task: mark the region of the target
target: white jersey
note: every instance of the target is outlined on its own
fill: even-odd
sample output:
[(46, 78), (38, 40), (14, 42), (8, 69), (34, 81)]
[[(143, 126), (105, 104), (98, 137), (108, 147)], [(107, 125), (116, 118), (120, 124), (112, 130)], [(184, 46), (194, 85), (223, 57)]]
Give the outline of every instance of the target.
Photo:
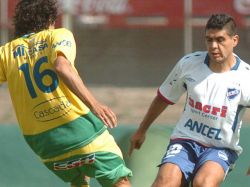
[(229, 72), (221, 73), (215, 73), (210, 70), (208, 66), (208, 57), (207, 52), (195, 52), (184, 57), (180, 60), (158, 90), (158, 94), (171, 104), (175, 104), (184, 93), (187, 92), (187, 98), (184, 110), (171, 136), (171, 139), (190, 139), (209, 147), (212, 146), (229, 148), (236, 151), (239, 155), (242, 151), (242, 149), (239, 145), (239, 140), (243, 114), (246, 108), (250, 106), (250, 88), (249, 84), (250, 76), (250, 66), (235, 55), (237, 61), (234, 67)]

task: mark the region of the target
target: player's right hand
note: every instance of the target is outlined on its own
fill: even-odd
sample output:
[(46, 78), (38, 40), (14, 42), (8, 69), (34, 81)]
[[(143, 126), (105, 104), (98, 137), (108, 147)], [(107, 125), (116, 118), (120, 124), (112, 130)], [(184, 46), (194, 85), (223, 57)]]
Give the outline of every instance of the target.
[(129, 156), (131, 156), (134, 149), (140, 149), (141, 145), (144, 143), (145, 139), (145, 133), (142, 133), (138, 131), (136, 131), (135, 134), (134, 133), (130, 139), (130, 143), (129, 154), (128, 152)]
[(117, 126), (117, 118), (114, 112), (108, 107), (99, 103), (96, 103), (91, 109), (94, 114), (101, 119), (106, 126), (110, 128), (113, 128)]

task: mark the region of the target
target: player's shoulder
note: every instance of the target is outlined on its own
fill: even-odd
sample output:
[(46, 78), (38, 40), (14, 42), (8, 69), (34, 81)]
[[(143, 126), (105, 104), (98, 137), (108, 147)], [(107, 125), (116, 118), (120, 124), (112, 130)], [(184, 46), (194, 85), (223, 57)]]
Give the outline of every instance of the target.
[(243, 71), (249, 74), (250, 74), (250, 64), (241, 59), (240, 57), (235, 54), (234, 54), (238, 63), (237, 62), (238, 66), (237, 70), (242, 72)]
[(205, 51), (195, 51), (197, 52), (190, 53), (186, 55), (181, 58), (181, 61), (188, 62), (190, 61), (191, 62), (195, 61), (194, 60), (196, 61), (205, 60), (206, 56), (207, 56), (207, 52)]
[(10, 54), (10, 51), (14, 49), (12, 49), (13, 47), (13, 43), (16, 42), (17, 39), (15, 39), (13, 40), (8, 42), (1, 46), (0, 47), (0, 56), (4, 55), (5, 57), (6, 54)]
[(190, 53), (184, 56), (179, 60), (179, 64), (184, 67), (190, 67), (197, 66), (199, 64), (204, 64), (205, 60), (207, 56), (207, 52), (203, 51), (199, 51), (191, 53)]
[(51, 32), (52, 35), (58, 35), (56, 34), (61, 35), (72, 35), (72, 32), (69, 30), (65, 28), (59, 28), (55, 29), (52, 29), (48, 31)]
[(0, 46), (0, 58), (3, 52), (3, 46)]

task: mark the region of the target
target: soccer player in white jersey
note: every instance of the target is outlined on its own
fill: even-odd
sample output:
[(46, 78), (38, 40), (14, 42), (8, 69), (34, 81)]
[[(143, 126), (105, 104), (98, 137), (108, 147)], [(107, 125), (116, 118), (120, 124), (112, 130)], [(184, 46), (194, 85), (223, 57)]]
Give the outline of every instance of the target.
[(239, 37), (236, 33), (236, 25), (234, 20), (231, 16), (224, 14), (215, 14), (210, 17), (205, 28), (205, 42), (207, 51), (196, 52), (184, 56), (177, 64), (159, 88), (157, 95), (152, 102), (145, 116), (136, 132), (131, 138), (130, 155), (134, 149), (139, 149), (144, 142), (146, 133), (148, 129), (153, 122), (167, 106), (176, 103), (185, 92), (187, 97), (183, 112), (170, 138), (170, 142), (159, 166), (159, 172), (151, 187), (179, 187), (188, 186), (191, 182), (193, 187), (219, 187), (242, 151), (239, 142), (242, 116), (245, 110), (250, 104), (250, 89), (249, 85), (250, 75), (250, 66), (238, 57), (233, 51), (239, 42)]
[(24, 137), (26, 141), (34, 152), (39, 156), (44, 164), (61, 179), (75, 187), (88, 187), (88, 177), (96, 178), (103, 187), (131, 187), (128, 177), (133, 174), (125, 165), (121, 152), (114, 140), (107, 130), (107, 127), (114, 127), (118, 124), (115, 114), (106, 106), (97, 101), (84, 84), (82, 80), (79, 76), (74, 64), (76, 53), (76, 47), (73, 35), (69, 30), (62, 28), (58, 29), (54, 29), (54, 25), (57, 14), (57, 6), (55, 0), (22, 0), (17, 4), (14, 19), (15, 32), (16, 38), (0, 48), (0, 84), (7, 81), (9, 90), (18, 121)]

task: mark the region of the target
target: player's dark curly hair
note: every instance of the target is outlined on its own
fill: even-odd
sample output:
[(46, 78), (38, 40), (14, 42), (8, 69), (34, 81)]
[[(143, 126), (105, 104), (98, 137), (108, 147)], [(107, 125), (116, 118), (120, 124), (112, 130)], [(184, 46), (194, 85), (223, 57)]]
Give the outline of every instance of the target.
[(206, 25), (205, 30), (205, 31), (209, 29), (218, 29), (220, 30), (225, 28), (230, 36), (234, 36), (235, 35), (237, 31), (236, 27), (236, 23), (233, 17), (227, 14), (214, 14), (212, 15), (211, 15)]
[(57, 4), (56, 0), (20, 0), (16, 6), (15, 11), (13, 22), (15, 29), (15, 33), (14, 33), (16, 37), (19, 37), (32, 32), (38, 32), (49, 28), (50, 25), (54, 23), (57, 17)]

